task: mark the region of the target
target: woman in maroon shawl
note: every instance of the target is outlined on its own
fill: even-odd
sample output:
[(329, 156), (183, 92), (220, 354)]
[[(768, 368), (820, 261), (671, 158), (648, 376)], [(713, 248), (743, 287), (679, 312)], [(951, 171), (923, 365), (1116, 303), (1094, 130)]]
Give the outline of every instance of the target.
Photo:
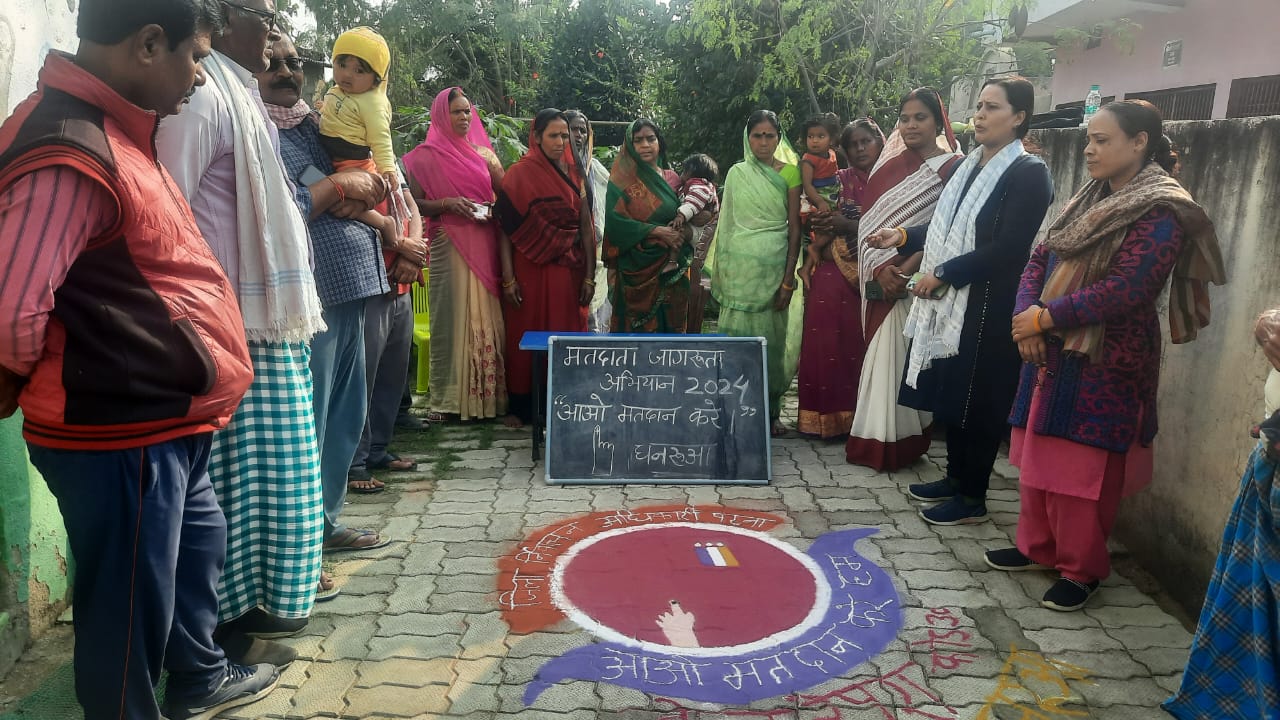
[(588, 306), (593, 295), (596, 257), (594, 229), (582, 174), (574, 162), (567, 119), (559, 109), (550, 108), (540, 111), (534, 119), (527, 153), (505, 174), (494, 211), (503, 231), (500, 249), (503, 294), (505, 302), (507, 382), (511, 414), (526, 423), (531, 420), (534, 401), (531, 392), (533, 364), (532, 353), (518, 349), (521, 338), (526, 331), (586, 331), (588, 327)]
[[(847, 437), (852, 424), (865, 346), (861, 318), (862, 302), (856, 265), (837, 265), (829, 243), (826, 247), (813, 247), (799, 275), (806, 288), (803, 333), (798, 372), (799, 398), (798, 431), (826, 439)], [(820, 237), (835, 238), (831, 242), (842, 243), (856, 251), (858, 224), (864, 205), (864, 196), (872, 169), (884, 148), (885, 137), (871, 118), (861, 118), (848, 124), (841, 135), (841, 146), (852, 166), (839, 171), (842, 190), (838, 210), (815, 214), (810, 218)]]
[(403, 157), (413, 196), (427, 221), (431, 255), (429, 293), (431, 341), (430, 404), (434, 419), (442, 419), (445, 413), (465, 419), (497, 417), (506, 413), (508, 403), (504, 355), (505, 332), (500, 301), (499, 262), (497, 228), (490, 209), (504, 174), (478, 114), (459, 87), (438, 93), (431, 107), (431, 124), (425, 141)]

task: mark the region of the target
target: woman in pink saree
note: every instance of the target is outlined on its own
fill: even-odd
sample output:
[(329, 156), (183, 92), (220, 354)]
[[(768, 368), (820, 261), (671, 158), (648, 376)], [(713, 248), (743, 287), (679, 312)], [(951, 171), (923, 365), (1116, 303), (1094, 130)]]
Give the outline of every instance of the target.
[(504, 416), (508, 405), (504, 358), (505, 331), (502, 314), (497, 225), (490, 210), (504, 173), (478, 114), (459, 87), (439, 92), (431, 107), (431, 124), (424, 142), (403, 157), (412, 193), (424, 218), (429, 221), (430, 263), (429, 299), (431, 339), (430, 404), (433, 420), (452, 414), (463, 420)]

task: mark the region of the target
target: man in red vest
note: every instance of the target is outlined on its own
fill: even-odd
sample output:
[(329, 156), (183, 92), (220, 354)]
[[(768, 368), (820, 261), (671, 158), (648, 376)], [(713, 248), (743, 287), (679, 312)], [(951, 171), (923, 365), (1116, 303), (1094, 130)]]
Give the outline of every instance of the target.
[(76, 563), (74, 582), (76, 694), (87, 719), (159, 719), (154, 693), (162, 668), (169, 670), (165, 715), (172, 720), (203, 719), (266, 695), (279, 679), (273, 666), (232, 666), (212, 639), (218, 608), (216, 587), (226, 550), (226, 525), (207, 474), (212, 432), (226, 424), (253, 378), (235, 292), (200, 234), (187, 204), (155, 157), (154, 139), (160, 116), (177, 113), (203, 79), (200, 63), (220, 25), (221, 10), (215, 0), (81, 0), (78, 21), (79, 48), (74, 56), (51, 51), (40, 73), (37, 87), (0, 129), (0, 417), (22, 408), (30, 456), (59, 503)]

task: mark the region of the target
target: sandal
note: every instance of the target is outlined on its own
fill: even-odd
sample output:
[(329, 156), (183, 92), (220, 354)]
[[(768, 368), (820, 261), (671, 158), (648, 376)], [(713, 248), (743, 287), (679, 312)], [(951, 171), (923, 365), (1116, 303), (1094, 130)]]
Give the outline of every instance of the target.
[(779, 421), (775, 421), (771, 424), (770, 435), (773, 438), (780, 438), (786, 436), (790, 430)]
[(335, 598), (341, 593), (341, 589), (336, 585), (336, 581), (328, 573), (322, 572), (319, 580), (317, 592), (315, 598), (315, 602), (323, 602), (331, 600)]
[(432, 410), (425, 414), (424, 416), (428, 423), (432, 424), (443, 423), (447, 422), (448, 418), (444, 413)]
[(392, 541), (388, 538), (384, 538), (377, 533), (369, 530), (358, 530), (351, 528), (344, 528), (328, 539), (323, 542), (323, 550), (327, 552), (358, 551), (376, 549), (387, 545)]
[(375, 494), (383, 492), (386, 488), (386, 484), (372, 477), (366, 478), (349, 478), (347, 491), (360, 494)]
[(375, 463), (367, 463), (368, 470), (385, 470), (395, 472), (405, 472), (417, 470), (418, 464), (416, 461), (405, 459), (394, 453), (386, 452), (381, 460)]

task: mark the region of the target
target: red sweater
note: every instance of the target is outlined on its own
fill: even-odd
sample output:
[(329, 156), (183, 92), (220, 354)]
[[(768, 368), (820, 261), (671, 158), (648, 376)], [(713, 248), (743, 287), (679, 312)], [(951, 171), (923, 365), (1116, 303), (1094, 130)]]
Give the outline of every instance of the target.
[(56, 448), (94, 450), (137, 447), (224, 427), (253, 378), (241, 317), (232, 288), (200, 234), (188, 205), (155, 157), (153, 140), (159, 117), (132, 104), (62, 54), (50, 53), (40, 74), (37, 89), (0, 128), (0, 255), (10, 260), (0, 270), (0, 365), (29, 378), (18, 399), (25, 416), (24, 437), (33, 444)]

